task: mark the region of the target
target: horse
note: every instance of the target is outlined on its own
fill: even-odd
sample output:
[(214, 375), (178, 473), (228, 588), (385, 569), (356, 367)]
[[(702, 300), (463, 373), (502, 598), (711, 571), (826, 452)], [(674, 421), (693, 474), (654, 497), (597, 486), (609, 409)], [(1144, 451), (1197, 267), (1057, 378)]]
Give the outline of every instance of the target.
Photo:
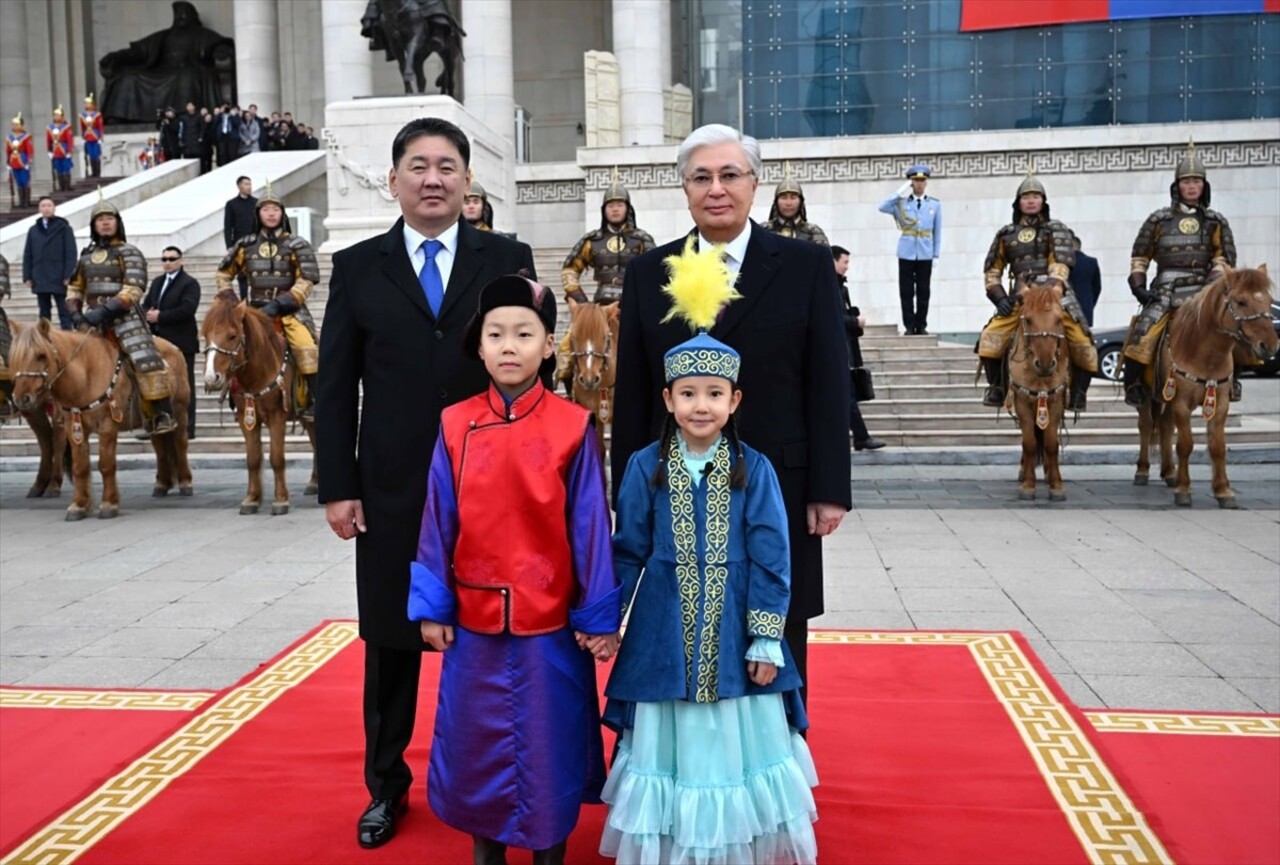
[[(54, 330), (44, 318), (37, 326), (25, 328), (15, 336), (10, 363), (15, 378), (14, 401), (19, 410), (32, 411), (50, 397), (63, 409), (72, 445), (72, 472), (76, 491), (65, 515), (68, 522), (84, 519), (91, 505), (89, 435), (96, 433), (100, 442), (98, 464), (103, 486), (98, 516), (103, 519), (115, 518), (119, 512), (119, 491), (116, 478), (117, 432), (142, 427), (143, 419), (131, 377), (124, 371), (126, 359), (115, 343), (99, 335)], [(185, 423), (172, 432), (150, 437), (158, 461), (153, 497), (164, 497), (176, 484), (182, 497), (193, 494), (192, 477), (187, 456), (188, 443)], [(190, 398), (184, 355), (168, 341), (156, 338), (156, 347), (164, 361), (176, 418), (185, 418)]]
[[(1272, 323), (1270, 279), (1265, 264), (1256, 269), (1226, 269), (1222, 277), (1209, 283), (1175, 310), (1151, 368), (1154, 397), (1138, 411), (1140, 446), (1134, 484), (1146, 485), (1150, 471), (1149, 452), (1153, 431), (1158, 432), (1161, 454), (1161, 478), (1174, 489), (1174, 505), (1188, 507), (1192, 502), (1188, 460), (1194, 446), (1190, 415), (1198, 405), (1203, 409), (1212, 468), (1212, 491), (1222, 509), (1235, 509), (1239, 507), (1227, 477), (1225, 427), (1230, 405), (1228, 394), (1234, 367), (1233, 349), (1238, 345), (1260, 361), (1275, 355), (1280, 343)], [(1175, 426), (1178, 463), (1175, 474), (1172, 452)]]
[(1065, 348), (1064, 313), (1062, 305), (1063, 285), (1060, 281), (1051, 280), (1041, 285), (1021, 284), (1020, 322), (1008, 353), (1010, 389), (1008, 393), (1021, 429), (1022, 447), (1019, 500), (1034, 500), (1036, 496), (1036, 466), (1043, 464), (1051, 502), (1066, 500), (1059, 464), (1059, 431), (1062, 427), (1070, 369), (1069, 359)]
[(204, 380), (206, 392), (216, 393), (229, 391), (236, 418), (245, 441), (249, 480), (247, 493), (240, 506), (240, 514), (249, 515), (258, 513), (262, 497), (262, 424), (267, 425), (270, 437), (270, 461), (275, 483), (271, 515), (288, 514), (290, 506), (285, 463), (286, 422), (300, 419), (311, 443), (313, 456), (312, 473), (304, 494), (313, 495), (318, 492), (318, 468), (314, 459), (315, 439), (314, 423), (300, 418), (296, 411), (295, 389), (296, 376), (292, 365), (287, 359), (283, 336), (275, 330), (275, 321), (239, 299), (235, 290), (225, 289), (217, 294), (201, 325), (206, 357)]
[(465, 33), (442, 0), (370, 0), (363, 18), (361, 34), (370, 39), (370, 50), (384, 50), (388, 59), (395, 59), (399, 66), (406, 94), (413, 94), (415, 81), (417, 93), (424, 93), (426, 84), (423, 67), (428, 56), (435, 52), (442, 60), (443, 70), (434, 82), (441, 94), (455, 96), (455, 63), (463, 58), (462, 38)]
[[(26, 494), (26, 498), (59, 497), (65, 470), (69, 471), (65, 429), (56, 405), (48, 400), (29, 411), (18, 410), (36, 437), (40, 451), (40, 460), (36, 479)], [(15, 335), (28, 326), (8, 318), (11, 333)]]
[(617, 336), (620, 304), (603, 305), (593, 302), (582, 303), (568, 299), (571, 316), (569, 335), (570, 351), (574, 364), (571, 395), (574, 402), (590, 411), (596, 419), (596, 432), (601, 455), (605, 453), (605, 427), (612, 419), (612, 394), (616, 373)]

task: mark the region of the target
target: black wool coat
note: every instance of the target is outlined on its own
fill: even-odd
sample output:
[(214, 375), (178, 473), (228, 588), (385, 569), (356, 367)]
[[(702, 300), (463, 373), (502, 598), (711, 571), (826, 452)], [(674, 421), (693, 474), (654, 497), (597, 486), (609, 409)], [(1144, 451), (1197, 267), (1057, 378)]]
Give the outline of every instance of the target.
[(150, 325), (153, 334), (171, 342), (185, 355), (195, 355), (199, 350), (196, 316), (202, 290), (197, 280), (183, 269), (177, 272), (172, 283), (160, 299), (160, 293), (166, 277), (164, 273), (153, 279), (143, 302), (143, 312), (156, 308), (159, 313), (157, 322)]
[(74, 231), (68, 222), (62, 217), (54, 216), (48, 220), (48, 230), (42, 227), (41, 219), (37, 217), (36, 223), (28, 232), (25, 243), (22, 264), (22, 279), (33, 283), (31, 289), (34, 293), (66, 295), (64, 280), (69, 280), (74, 273), (78, 260), (78, 256)]
[[(356, 538), (356, 577), (361, 637), (375, 645), (404, 650), (423, 649), (418, 623), (407, 619), (410, 562), (415, 558), (425, 497), (427, 475), (443, 408), (486, 390), (490, 381), (478, 357), (464, 355), (462, 345), (465, 328), (477, 309), (480, 290), (496, 277), (525, 270), (535, 279), (532, 253), (528, 245), (494, 233), (480, 232), (460, 219), (456, 255), (438, 320), (432, 315), (404, 244), (402, 219), (386, 233), (335, 253), (320, 343), (316, 430), (321, 503), (360, 498), (369, 530)], [(357, 391), (363, 385), (363, 405)]]
[[(807, 532), (806, 505), (817, 501), (851, 507), (849, 438), (849, 378), (842, 303), (829, 248), (772, 234), (754, 224), (736, 287), (744, 297), (732, 303), (709, 333), (741, 354), (739, 429), (743, 440), (766, 456), (776, 469), (787, 513), (791, 550), (791, 620), (804, 620), (823, 613), (821, 541)], [(611, 460), (615, 497), (631, 454), (659, 437), (666, 412), (662, 400), (664, 352), (691, 336), (683, 322), (660, 323), (671, 305), (660, 289), (669, 280), (662, 260), (683, 250), (685, 236), (633, 259), (626, 269), (622, 299)]]
[(227, 248), (231, 248), (238, 239), (253, 233), (256, 217), (257, 199), (251, 195), (247, 197), (237, 195), (226, 202), (224, 209), (224, 239)]

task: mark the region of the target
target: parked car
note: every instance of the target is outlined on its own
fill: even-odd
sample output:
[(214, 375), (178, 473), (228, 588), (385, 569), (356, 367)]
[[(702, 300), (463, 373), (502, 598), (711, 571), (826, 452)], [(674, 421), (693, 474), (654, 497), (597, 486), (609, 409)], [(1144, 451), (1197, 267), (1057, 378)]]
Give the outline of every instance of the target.
[[(1099, 371), (1095, 376), (1115, 381), (1122, 379), (1123, 361), (1122, 351), (1128, 328), (1094, 331), (1093, 340), (1099, 359)], [(1280, 353), (1260, 366), (1248, 367), (1241, 371), (1259, 376), (1273, 376), (1280, 372)], [(1280, 300), (1273, 300), (1271, 306), (1273, 325), (1280, 336)]]

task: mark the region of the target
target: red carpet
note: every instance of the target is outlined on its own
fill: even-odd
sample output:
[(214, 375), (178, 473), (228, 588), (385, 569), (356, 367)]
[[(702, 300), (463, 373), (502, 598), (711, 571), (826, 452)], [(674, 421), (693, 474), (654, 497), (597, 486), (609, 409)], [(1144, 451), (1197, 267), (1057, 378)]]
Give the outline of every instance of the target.
[(1211, 863), (1218, 865), (1280, 863), (1280, 718), (1273, 716), (1101, 711), (1087, 711), (1107, 761), (1142, 793), (1146, 813), (1161, 826), (1160, 832), (1176, 862)]
[(112, 691), (57, 689), (33, 689), (0, 687), (0, 856), (8, 853), (20, 840), (68, 808), (190, 719), (214, 694), (206, 692)]
[[(1113, 774), (1081, 714), (1067, 703), (1019, 637), (1000, 633), (844, 632), (816, 632), (811, 650), (812, 745), (822, 782), (818, 789), (820, 861), (828, 863), (957, 862), (1060, 863), (1169, 861), (1169, 854)], [(364, 803), (359, 687), (363, 656), (351, 623), (330, 623), (255, 676), (224, 694), (182, 729), (29, 838), (5, 862), (190, 863), (468, 862), (470, 841), (433, 819), (418, 781), (399, 838), (377, 851), (359, 851), (354, 842), (354, 821)], [(425, 772), (438, 659), (428, 655), (417, 739), (408, 757), (420, 779)], [(594, 864), (604, 810), (588, 806), (570, 843), (568, 862)], [(1160, 813), (1169, 821), (1182, 819), (1177, 810)], [(511, 862), (529, 862), (528, 854), (512, 854)]]

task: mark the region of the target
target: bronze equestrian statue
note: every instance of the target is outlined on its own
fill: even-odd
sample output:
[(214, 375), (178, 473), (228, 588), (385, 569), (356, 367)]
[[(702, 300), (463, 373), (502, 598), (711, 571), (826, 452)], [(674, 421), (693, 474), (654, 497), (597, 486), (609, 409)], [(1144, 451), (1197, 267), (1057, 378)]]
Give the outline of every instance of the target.
[(407, 95), (414, 93), (413, 84), (416, 79), (416, 93), (424, 93), (426, 84), (423, 65), (431, 53), (439, 54), (443, 64), (443, 73), (434, 81), (441, 94), (455, 96), (455, 62), (463, 59), (462, 38), (466, 35), (444, 0), (369, 0), (363, 17), (361, 35), (370, 39), (370, 51), (384, 51), (388, 60), (394, 59), (398, 62)]

